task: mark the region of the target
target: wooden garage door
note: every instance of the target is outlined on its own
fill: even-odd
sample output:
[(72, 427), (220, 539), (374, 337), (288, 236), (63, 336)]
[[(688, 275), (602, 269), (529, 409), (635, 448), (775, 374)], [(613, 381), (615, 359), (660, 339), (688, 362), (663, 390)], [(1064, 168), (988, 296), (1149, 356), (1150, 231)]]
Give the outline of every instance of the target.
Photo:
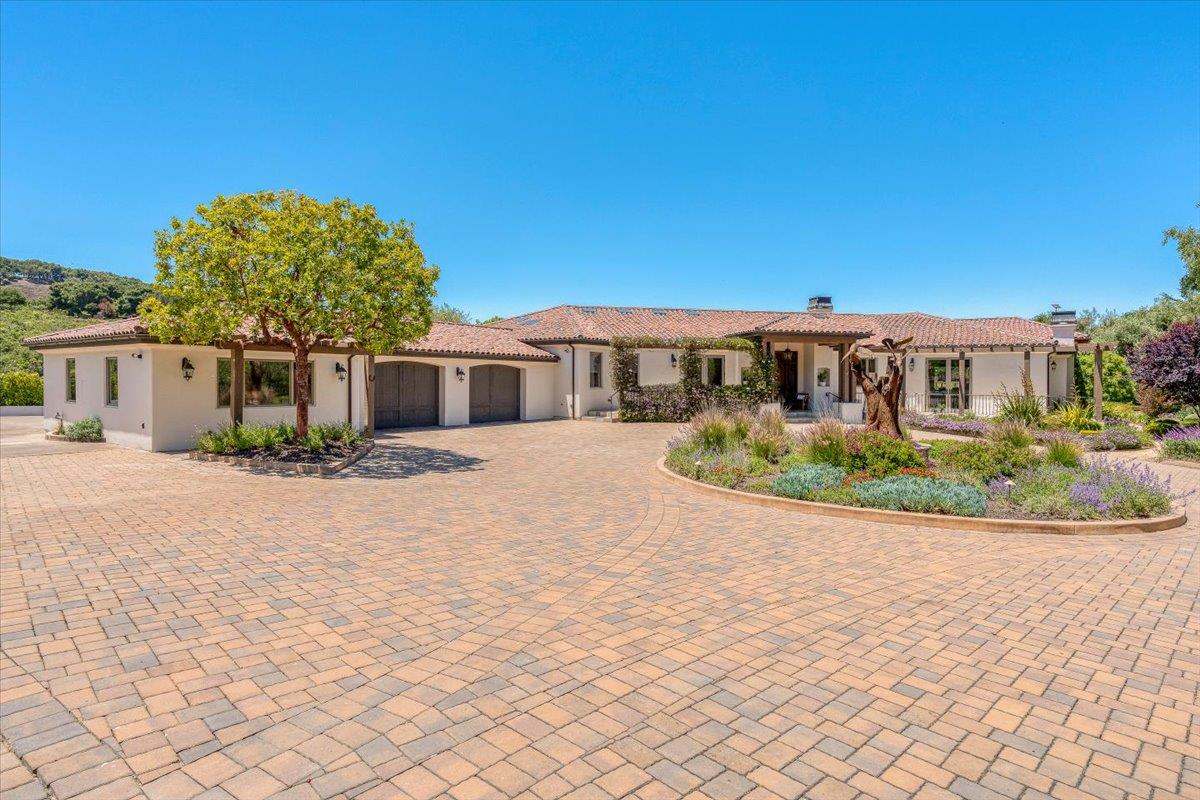
[(520, 419), (520, 374), (518, 369), (501, 365), (474, 366), (470, 370), (470, 423), (515, 420)]
[(375, 401), (375, 428), (387, 428), (438, 425), (438, 369), (432, 365), (414, 362), (401, 361), (376, 364)]

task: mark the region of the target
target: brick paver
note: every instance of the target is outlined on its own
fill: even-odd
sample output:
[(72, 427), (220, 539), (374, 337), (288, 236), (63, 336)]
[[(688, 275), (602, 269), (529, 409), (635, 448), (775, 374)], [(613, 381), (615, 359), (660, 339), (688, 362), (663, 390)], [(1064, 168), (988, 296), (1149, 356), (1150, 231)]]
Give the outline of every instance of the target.
[[(7, 797), (302, 798), (552, 798), (1183, 797), (1200, 795), (1200, 622), (1196, 524), (1167, 533), (1098, 538), (956, 533), (810, 517), (705, 498), (659, 480), (651, 467), (672, 427), (555, 422), (393, 433), (371, 458), (333, 479), (281, 477), (116, 448), (4, 457), (0, 551), (0, 779)], [(1186, 488), (1200, 485), (1200, 471), (1160, 466)]]

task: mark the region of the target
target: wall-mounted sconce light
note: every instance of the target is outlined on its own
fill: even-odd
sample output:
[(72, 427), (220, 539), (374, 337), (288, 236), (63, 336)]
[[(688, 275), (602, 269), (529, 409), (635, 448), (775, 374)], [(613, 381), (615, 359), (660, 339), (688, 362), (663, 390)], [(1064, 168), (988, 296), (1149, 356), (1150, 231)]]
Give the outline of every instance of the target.
[(131, 357), (133, 358), (140, 359), (143, 357), (141, 352), (139, 351), (131, 353)]
[(908, 363), (908, 367), (909, 371), (915, 371), (915, 358), (910, 356)]
[(672, 368), (676, 368), (678, 364), (678, 359), (676, 353), (670, 353), (670, 365)]
[(1056, 361), (1051, 360), (1050, 365), (1051, 370), (1053, 371), (1057, 370), (1058, 365)]
[(464, 382), (466, 375), (466, 373), (462, 367), (457, 367), (455, 372), (458, 382)]
[(182, 371), (185, 381), (190, 381), (194, 374), (195, 368), (191, 361), (187, 357), (183, 357), (181, 365)]
[(340, 362), (335, 362), (335, 373), (337, 378), (340, 382), (344, 382), (346, 380), (347, 372), (347, 368)]

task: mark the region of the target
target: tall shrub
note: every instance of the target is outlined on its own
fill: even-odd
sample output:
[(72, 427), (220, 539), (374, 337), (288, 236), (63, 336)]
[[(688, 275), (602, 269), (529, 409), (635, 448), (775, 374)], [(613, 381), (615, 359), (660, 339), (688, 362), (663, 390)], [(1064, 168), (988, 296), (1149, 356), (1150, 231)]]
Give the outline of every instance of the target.
[(1190, 406), (1200, 414), (1200, 322), (1176, 323), (1165, 333), (1145, 342), (1131, 353), (1129, 363), (1134, 380), (1159, 390), (1178, 403)]
[(0, 373), (0, 406), (39, 406), (43, 405), (44, 386), (42, 376), (35, 372), (27, 371), (13, 372)]

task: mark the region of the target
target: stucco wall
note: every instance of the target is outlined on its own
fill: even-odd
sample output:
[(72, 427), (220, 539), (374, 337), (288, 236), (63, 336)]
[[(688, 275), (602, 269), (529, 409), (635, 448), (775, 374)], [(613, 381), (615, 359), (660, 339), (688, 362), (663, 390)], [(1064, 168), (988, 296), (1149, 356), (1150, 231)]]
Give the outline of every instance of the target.
[[(153, 352), (145, 346), (122, 345), (102, 348), (59, 349), (44, 351), (44, 396), (43, 417), (45, 430), (53, 430), (57, 424), (54, 418), (58, 412), (67, 423), (95, 416), (101, 419), (107, 441), (126, 446), (149, 450), (153, 445), (152, 393), (150, 389), (153, 360)], [(118, 405), (110, 406), (105, 404), (105, 360), (109, 357), (116, 357), (118, 366)], [(66, 361), (69, 357), (76, 359), (76, 402), (66, 402)]]
[[(209, 347), (190, 347), (171, 345), (152, 345), (155, 367), (153, 379), (154, 428), (153, 445), (154, 450), (184, 450), (192, 448), (198, 434), (230, 424), (230, 407), (217, 405), (217, 359), (230, 357), (230, 351)], [(313, 362), (313, 402), (309, 409), (310, 424), (346, 422), (348, 407), (348, 383), (337, 379), (334, 363), (346, 364), (346, 355), (315, 354), (310, 358)], [(265, 424), (277, 422), (295, 422), (295, 405), (258, 406), (244, 405), (243, 419), (246, 424)], [(247, 351), (246, 360), (270, 360), (291, 362), (290, 353), (277, 351)], [(191, 380), (184, 380), (181, 364), (184, 357), (190, 360), (196, 370)]]

